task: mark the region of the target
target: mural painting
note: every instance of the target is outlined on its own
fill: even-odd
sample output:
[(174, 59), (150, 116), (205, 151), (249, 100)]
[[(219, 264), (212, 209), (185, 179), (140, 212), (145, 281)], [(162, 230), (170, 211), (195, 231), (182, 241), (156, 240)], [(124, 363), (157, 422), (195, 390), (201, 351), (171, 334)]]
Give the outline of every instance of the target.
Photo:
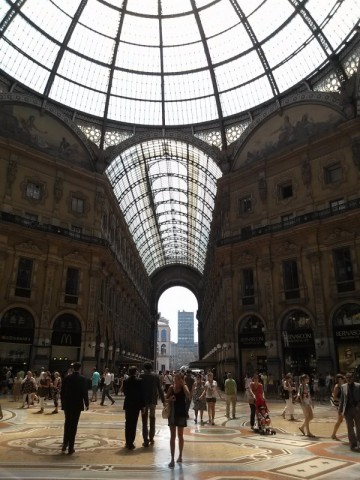
[(237, 167), (245, 163), (249, 163), (266, 157), (307, 141), (310, 139), (315, 139), (323, 134), (332, 130), (340, 123), (344, 120), (343, 116), (334, 110), (328, 107), (319, 105), (311, 105), (307, 104), (289, 108), (285, 110), (282, 115), (271, 116), (260, 125), (254, 132), (242, 148), (240, 155), (237, 161)]
[(91, 165), (88, 153), (79, 139), (61, 122), (45, 112), (40, 114), (38, 109), (23, 105), (17, 104), (0, 104), (0, 135), (16, 140), (53, 156), (87, 168)]

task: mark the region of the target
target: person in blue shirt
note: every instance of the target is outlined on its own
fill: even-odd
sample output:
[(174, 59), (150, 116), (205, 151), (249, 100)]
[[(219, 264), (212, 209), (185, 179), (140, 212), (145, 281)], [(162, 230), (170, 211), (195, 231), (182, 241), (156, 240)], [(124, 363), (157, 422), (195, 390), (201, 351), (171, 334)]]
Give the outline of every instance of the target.
[(97, 394), (99, 386), (100, 378), (100, 374), (97, 370), (95, 366), (93, 369), (92, 380), (92, 395), (91, 400), (92, 402), (96, 402), (97, 400)]

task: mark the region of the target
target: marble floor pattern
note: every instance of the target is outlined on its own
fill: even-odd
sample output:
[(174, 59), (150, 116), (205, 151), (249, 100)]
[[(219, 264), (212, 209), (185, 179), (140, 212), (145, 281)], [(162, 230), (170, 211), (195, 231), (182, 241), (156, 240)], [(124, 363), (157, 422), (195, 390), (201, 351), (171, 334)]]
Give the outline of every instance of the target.
[(281, 418), (281, 412), (284, 406), (281, 400), (268, 400), (272, 424), (277, 435), (258, 435), (249, 428), (249, 406), (239, 399), (236, 419), (228, 419), (225, 415), (225, 402), (219, 401), (216, 405), (215, 426), (195, 424), (192, 415), (185, 430), (185, 444), (182, 464), (176, 464), (173, 470), (169, 469), (169, 430), (166, 420), (162, 420), (160, 404), (157, 411), (155, 444), (147, 448), (142, 446), (141, 425), (139, 420), (135, 451), (124, 449), (124, 413), (122, 409), (123, 397), (116, 397), (115, 405), (101, 406), (97, 403), (91, 403), (89, 411), (82, 413), (77, 435), (74, 455), (65, 455), (60, 452), (63, 429), (63, 411), (54, 416), (52, 402), (48, 402), (44, 414), (36, 414), (37, 406), (26, 409), (19, 408), (22, 402), (14, 402), (3, 394), (0, 398), (4, 416), (0, 423), (0, 479), (13, 480), (57, 479), (81, 480), (85, 479), (100, 480), (126, 479), (133, 480), (170, 480), (174, 479), (189, 480), (321, 480), (360, 480), (360, 453), (350, 451), (344, 421), (338, 433), (340, 441), (330, 439), (337, 412), (328, 404), (316, 405), (312, 431), (317, 437), (312, 439), (302, 435), (299, 429), (302, 413), (300, 407), (296, 406), (296, 422)]

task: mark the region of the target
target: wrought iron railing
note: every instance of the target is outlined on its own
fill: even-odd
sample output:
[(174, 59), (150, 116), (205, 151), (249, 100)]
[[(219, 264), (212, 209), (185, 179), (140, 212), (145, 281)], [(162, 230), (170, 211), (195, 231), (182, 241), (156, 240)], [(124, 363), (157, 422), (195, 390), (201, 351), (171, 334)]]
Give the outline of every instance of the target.
[(351, 200), (340, 205), (329, 207), (325, 209), (309, 212), (286, 220), (286, 222), (280, 222), (254, 228), (246, 231), (246, 234), (240, 234), (229, 237), (218, 239), (217, 246), (222, 246), (247, 240), (259, 236), (286, 230), (293, 227), (315, 221), (324, 219), (360, 208), (360, 198)]

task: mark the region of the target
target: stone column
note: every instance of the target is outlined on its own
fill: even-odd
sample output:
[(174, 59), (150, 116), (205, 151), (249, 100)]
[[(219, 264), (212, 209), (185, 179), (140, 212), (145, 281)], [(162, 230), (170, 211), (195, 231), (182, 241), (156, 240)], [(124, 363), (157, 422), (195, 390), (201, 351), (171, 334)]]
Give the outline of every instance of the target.
[(263, 299), (265, 310), (267, 328), (265, 334), (267, 349), (267, 372), (272, 374), (274, 381), (281, 379), (281, 355), (280, 351), (281, 345), (280, 339), (276, 333), (274, 314), (273, 289), (272, 275), (273, 263), (270, 258), (265, 258), (260, 262), (260, 266), (263, 276), (263, 284), (264, 286)]
[(321, 261), (321, 252), (313, 252), (306, 256), (310, 264), (310, 267), (312, 279), (312, 284), (314, 295), (314, 310), (316, 323), (314, 331), (316, 353), (317, 359), (317, 367), (318, 371), (333, 371), (335, 365), (330, 353), (330, 343), (331, 339), (329, 338), (328, 329), (329, 327), (325, 319), (324, 306), (324, 298), (322, 286)]

